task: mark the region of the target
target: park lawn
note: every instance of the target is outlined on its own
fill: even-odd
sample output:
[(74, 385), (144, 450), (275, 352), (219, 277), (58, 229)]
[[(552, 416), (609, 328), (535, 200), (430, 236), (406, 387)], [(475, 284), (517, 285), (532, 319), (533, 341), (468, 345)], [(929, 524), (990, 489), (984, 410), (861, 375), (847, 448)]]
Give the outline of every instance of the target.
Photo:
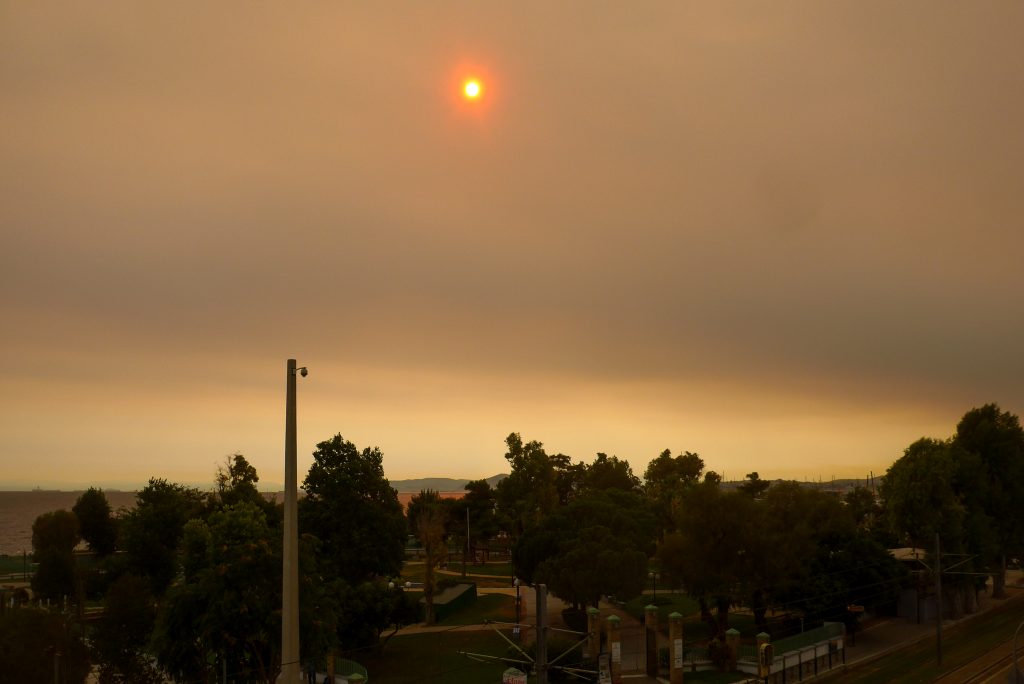
[[(657, 601), (659, 621), (659, 625), (668, 626), (668, 617), (672, 612), (677, 612), (686, 618), (691, 616), (698, 611), (698, 605), (694, 600), (685, 594), (679, 593), (660, 592), (657, 596)], [(639, 620), (643, 621), (645, 613), (645, 607), (651, 603), (652, 598), (650, 594), (642, 594), (627, 602), (624, 606), (625, 611)]]
[(477, 596), (476, 600), (471, 604), (449, 616), (444, 620), (437, 623), (440, 625), (479, 625), (487, 621), (514, 622), (514, 597), (502, 594), (486, 594)]
[[(422, 583), (425, 579), (425, 563), (415, 561), (406, 561), (403, 566), (399, 584), (408, 581)], [(476, 583), (479, 588), (499, 588), (512, 586), (511, 576), (494, 573), (493, 577), (467, 577), (464, 581)], [(434, 571), (437, 580), (445, 579), (449, 580), (462, 581), (461, 572), (461, 564), (454, 564), (443, 570)], [(475, 566), (467, 565), (467, 574), (476, 574)]]
[(934, 681), (938, 677), (977, 658), (1000, 642), (1010, 638), (1024, 617), (1024, 602), (1018, 600), (1001, 607), (992, 609), (968, 621), (943, 630), (942, 646), (943, 650), (943, 666), (939, 668), (936, 662), (936, 644), (934, 639), (923, 640), (877, 660), (828, 677), (828, 681), (846, 684), (873, 684), (881, 682), (921, 683)]
[(508, 648), (506, 642), (490, 630), (464, 629), (456, 628), (448, 631), (403, 635), (398, 635), (389, 640), (381, 654), (366, 657), (359, 661), (368, 669), (369, 679), (374, 684), (410, 684), (414, 682), (430, 682), (434, 684), (490, 684), (501, 681), (502, 672), (510, 665), (499, 662), (478, 662), (458, 653), (462, 651), (506, 657)]
[(4, 575), (14, 573), (22, 573), (25, 568), (30, 572), (32, 571), (32, 560), (31, 555), (24, 557), (21, 555), (0, 555), (0, 574)]
[[(513, 579), (513, 572), (510, 563), (504, 562), (498, 563), (489, 563), (476, 565), (472, 564), (467, 564), (467, 573), (477, 575), (487, 575), (507, 579), (507, 584), (511, 584)], [(461, 572), (461, 564), (451, 564), (448, 569)]]

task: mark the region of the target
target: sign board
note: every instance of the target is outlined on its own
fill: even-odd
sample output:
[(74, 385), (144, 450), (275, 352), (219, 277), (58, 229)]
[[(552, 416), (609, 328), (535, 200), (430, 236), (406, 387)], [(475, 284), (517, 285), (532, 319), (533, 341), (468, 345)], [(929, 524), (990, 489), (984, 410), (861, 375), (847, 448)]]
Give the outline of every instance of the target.
[(675, 639), (673, 643), (673, 669), (681, 669), (683, 666), (683, 639)]
[(613, 663), (617, 663), (621, 662), (621, 642), (613, 642), (611, 646), (611, 660)]
[(612, 681), (611, 676), (609, 653), (599, 655), (598, 665), (599, 667), (599, 684), (611, 684)]
[(502, 679), (502, 684), (527, 684), (527, 675), (521, 671), (515, 668), (508, 668), (503, 672)]

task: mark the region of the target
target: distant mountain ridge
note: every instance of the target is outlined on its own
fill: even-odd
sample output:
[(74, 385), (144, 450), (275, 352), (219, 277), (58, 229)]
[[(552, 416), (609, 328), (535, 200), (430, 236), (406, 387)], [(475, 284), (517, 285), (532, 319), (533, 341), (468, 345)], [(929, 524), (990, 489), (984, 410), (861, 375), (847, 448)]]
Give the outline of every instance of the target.
[[(423, 490), (429, 489), (440, 492), (452, 492), (463, 491), (466, 484), (472, 480), (466, 479), (444, 478), (418, 478), (420, 479), (390, 480), (390, 485), (400, 493), (417, 493)], [(508, 475), (506, 474), (498, 474), (484, 479), (493, 487)]]

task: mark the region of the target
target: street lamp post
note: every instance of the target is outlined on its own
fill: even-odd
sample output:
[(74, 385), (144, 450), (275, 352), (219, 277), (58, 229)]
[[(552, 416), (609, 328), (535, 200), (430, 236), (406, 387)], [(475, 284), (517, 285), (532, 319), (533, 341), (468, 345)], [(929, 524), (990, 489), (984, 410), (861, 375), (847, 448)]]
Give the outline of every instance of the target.
[(276, 682), (280, 684), (302, 684), (301, 679), (299, 632), (297, 501), (297, 466), (296, 375), (300, 373), (304, 378), (308, 372), (305, 367), (297, 368), (295, 359), (288, 359), (286, 367), (286, 424), (285, 447), (285, 483), (283, 532), (282, 631), (281, 670)]
[(520, 609), (521, 604), (520, 597), (520, 588), (521, 582), (519, 578), (515, 578), (513, 583), (516, 589), (515, 608), (515, 616), (514, 635), (518, 640), (520, 636), (520, 618), (521, 620)]
[(648, 573), (652, 583), (652, 603), (656, 603), (656, 584), (659, 574), (656, 572), (652, 571)]

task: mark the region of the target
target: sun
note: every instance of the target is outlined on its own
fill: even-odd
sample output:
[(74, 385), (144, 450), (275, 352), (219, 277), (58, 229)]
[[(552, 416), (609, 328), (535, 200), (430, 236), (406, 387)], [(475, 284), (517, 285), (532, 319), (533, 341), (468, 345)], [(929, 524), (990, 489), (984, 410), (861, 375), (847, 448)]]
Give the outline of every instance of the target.
[(470, 79), (465, 82), (463, 86), (463, 93), (466, 98), (472, 100), (478, 99), (482, 93), (482, 87), (480, 82), (475, 79)]

